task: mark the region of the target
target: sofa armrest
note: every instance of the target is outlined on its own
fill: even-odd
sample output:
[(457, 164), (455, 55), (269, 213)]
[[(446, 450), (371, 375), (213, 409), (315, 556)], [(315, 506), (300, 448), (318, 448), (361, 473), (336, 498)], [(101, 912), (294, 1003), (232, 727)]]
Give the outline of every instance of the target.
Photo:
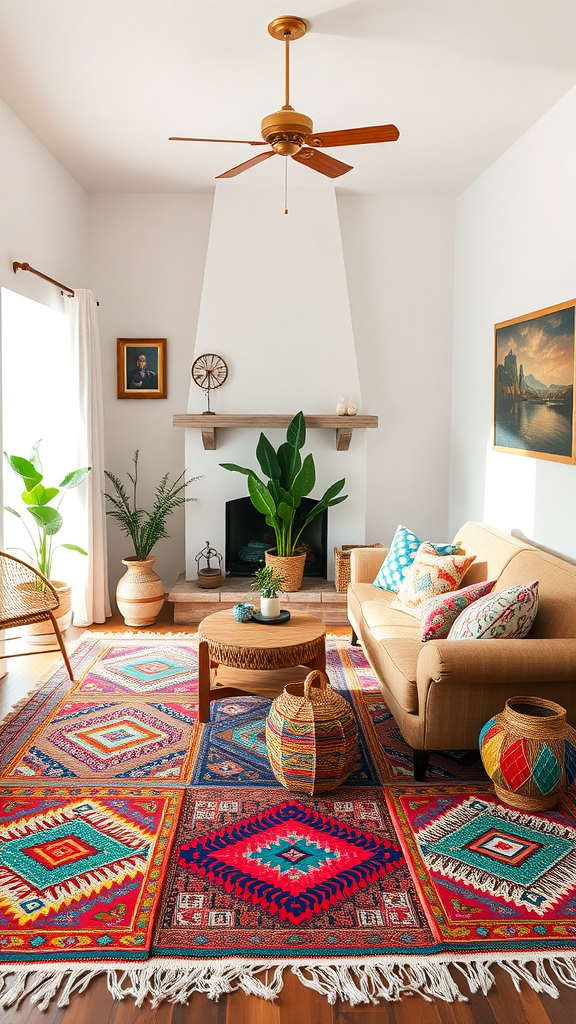
[(543, 639), (442, 640), (425, 642), (419, 655), (417, 666), (418, 701), (425, 701), (430, 684), (434, 682), (456, 683), (459, 687), (463, 685), (488, 686), (492, 683), (518, 684), (520, 694), (524, 683), (576, 682), (576, 638), (549, 638)]
[(370, 547), (352, 549), (350, 561), (352, 583), (372, 583), (377, 575), (388, 552), (387, 548), (380, 547), (368, 548)]

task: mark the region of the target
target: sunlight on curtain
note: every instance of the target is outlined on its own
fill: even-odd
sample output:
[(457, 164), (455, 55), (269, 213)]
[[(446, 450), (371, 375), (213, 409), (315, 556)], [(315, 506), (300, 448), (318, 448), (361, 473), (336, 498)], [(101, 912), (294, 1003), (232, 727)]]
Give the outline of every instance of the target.
[[(79, 467), (78, 414), (73, 379), (73, 365), (68, 318), (65, 313), (3, 288), (1, 292), (2, 325), (2, 429), (4, 451), (29, 458), (32, 445), (42, 438), (41, 452), (45, 485), (57, 486), (68, 471)], [(60, 510), (65, 522), (54, 543), (74, 543), (87, 550), (88, 538), (87, 527), (77, 491), (71, 490), (65, 496)], [(60, 549), (55, 554), (51, 577), (77, 585), (84, 579), (86, 558), (78, 553)], [(10, 513), (4, 512), (4, 545), (8, 550), (18, 546), (32, 556), (30, 540), (22, 524)], [(20, 480), (3, 461), (4, 505), (10, 505), (22, 513)], [(22, 552), (14, 551), (17, 556), (28, 560)]]

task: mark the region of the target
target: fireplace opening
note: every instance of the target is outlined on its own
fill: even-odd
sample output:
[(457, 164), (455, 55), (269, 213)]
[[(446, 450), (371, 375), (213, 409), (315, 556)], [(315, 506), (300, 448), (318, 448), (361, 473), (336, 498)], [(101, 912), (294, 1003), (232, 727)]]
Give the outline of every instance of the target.
[[(225, 562), (226, 572), (232, 575), (251, 576), (257, 568), (264, 564), (264, 551), (275, 546), (274, 530), (266, 524), (264, 516), (254, 508), (250, 498), (245, 497), (226, 502), (226, 539)], [(305, 529), (300, 538), (298, 547), (305, 550), (307, 554), (304, 571), (305, 576), (327, 577), (327, 510), (323, 510)], [(301, 522), (316, 503), (313, 499), (303, 498), (299, 511)]]

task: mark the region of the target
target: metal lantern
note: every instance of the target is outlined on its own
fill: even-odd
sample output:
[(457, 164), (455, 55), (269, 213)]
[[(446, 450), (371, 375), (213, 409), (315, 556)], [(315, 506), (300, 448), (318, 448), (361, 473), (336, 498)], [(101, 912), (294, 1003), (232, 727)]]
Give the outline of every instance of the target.
[[(206, 589), (216, 588), (223, 582), (223, 574), (222, 568), (223, 556), (214, 548), (210, 546), (210, 542), (206, 541), (205, 547), (194, 557), (197, 564), (197, 582), (200, 587)], [(211, 559), (217, 559), (218, 563), (217, 569), (211, 566)]]

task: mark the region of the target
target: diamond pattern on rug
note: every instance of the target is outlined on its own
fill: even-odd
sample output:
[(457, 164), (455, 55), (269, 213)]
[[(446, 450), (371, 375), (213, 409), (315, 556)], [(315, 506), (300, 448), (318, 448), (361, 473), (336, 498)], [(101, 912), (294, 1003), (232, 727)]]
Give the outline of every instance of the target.
[[(212, 704), (211, 721), (205, 728), (193, 771), (192, 784), (197, 785), (215, 783), (219, 785), (237, 786), (242, 783), (275, 786), (279, 785), (271, 770), (265, 743), (265, 723), (271, 704), (270, 700), (254, 697), (224, 698)], [(378, 783), (378, 777), (364, 738), (360, 732), (356, 763), (354, 770), (348, 779), (346, 785), (374, 785)]]
[(146, 787), (137, 793), (99, 786), (97, 795), (90, 788), (32, 789), (3, 787), (0, 793), (0, 946), (3, 960), (15, 961), (73, 954), (89, 955), (92, 950), (100, 957), (120, 954), (131, 958), (147, 956), (154, 912), (183, 795)]
[(70, 701), (62, 704), (43, 728), (38, 731), (5, 772), (6, 777), (36, 777), (60, 779), (98, 776), (120, 779), (145, 779), (187, 781), (191, 770), (192, 753), (190, 748), (193, 728), (196, 721), (196, 708), (188, 704), (161, 703), (132, 704), (122, 701), (101, 702), (97, 710), (84, 702)]
[(180, 696), (197, 694), (198, 684), (198, 668), (197, 647), (190, 644), (165, 642), (145, 644), (118, 651), (118, 645), (110, 644), (108, 650), (88, 670), (73, 688), (74, 696), (99, 694), (112, 695), (126, 695), (134, 697), (146, 697), (159, 694), (176, 694)]
[(166, 884), (152, 952), (196, 957), (245, 954), (275, 957), (330, 955), (336, 951), (359, 955), (404, 947), (429, 948), (435, 942), (423, 915), (380, 789), (348, 789), (327, 797), (291, 800), (283, 789), (245, 787), (232, 789), (214, 786), (188, 790), (173, 853), (173, 866)]
[(446, 789), (420, 787), (417, 791), (407, 788), (389, 789), (388, 796), (398, 827), (402, 830), (404, 851), (421, 883), (421, 892), (428, 905), (428, 914), (444, 940), (483, 943), (506, 940), (513, 946), (519, 939), (540, 941), (545, 937), (558, 941), (576, 938), (576, 806), (569, 796), (558, 811), (535, 813), (518, 812), (495, 799), (488, 789), (471, 794), (462, 787)]

